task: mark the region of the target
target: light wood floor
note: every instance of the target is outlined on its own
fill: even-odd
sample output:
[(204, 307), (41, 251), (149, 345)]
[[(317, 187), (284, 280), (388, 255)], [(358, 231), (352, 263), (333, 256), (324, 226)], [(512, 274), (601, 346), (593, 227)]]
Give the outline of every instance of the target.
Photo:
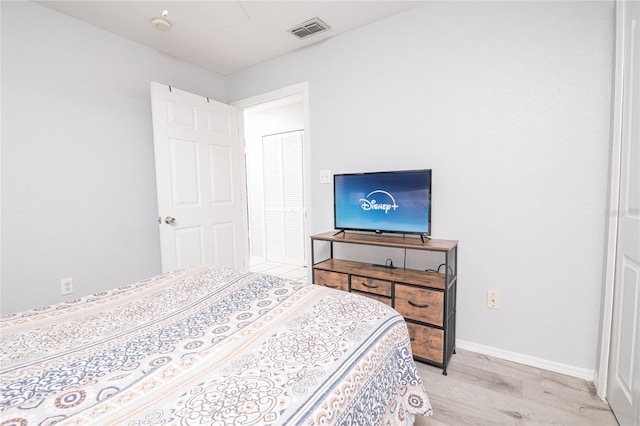
[(416, 416), (415, 425), (518, 425), (522, 424), (595, 426), (618, 425), (608, 405), (596, 395), (593, 383), (579, 379), (467, 351), (457, 350), (449, 364), (447, 376), (443, 376), (441, 370), (426, 364), (417, 363), (434, 411), (433, 417)]

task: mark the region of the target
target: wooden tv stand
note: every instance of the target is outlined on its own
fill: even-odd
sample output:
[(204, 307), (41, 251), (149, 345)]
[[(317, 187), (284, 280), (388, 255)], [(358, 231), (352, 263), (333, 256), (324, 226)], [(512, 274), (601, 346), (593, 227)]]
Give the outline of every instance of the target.
[[(451, 356), (455, 351), (456, 299), (457, 277), (457, 249), (458, 241), (429, 239), (424, 241), (415, 236), (402, 236), (380, 235), (350, 232), (342, 233), (328, 232), (311, 236), (311, 252), (313, 268), (313, 283), (345, 291), (356, 293), (375, 299), (396, 309), (406, 320), (412, 345), (412, 349), (415, 359), (442, 368), (444, 376)], [(399, 248), (409, 250), (442, 253), (442, 262), (438, 265), (425, 265), (424, 269), (407, 269), (403, 267), (389, 268), (382, 265), (334, 258), (334, 247), (335, 243)], [(329, 257), (321, 261), (316, 260), (316, 245), (323, 242), (329, 243)]]

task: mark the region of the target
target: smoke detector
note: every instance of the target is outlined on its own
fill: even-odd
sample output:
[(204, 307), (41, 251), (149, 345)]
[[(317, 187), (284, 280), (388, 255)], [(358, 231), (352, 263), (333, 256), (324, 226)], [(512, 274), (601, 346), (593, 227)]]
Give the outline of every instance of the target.
[(154, 27), (158, 30), (163, 31), (168, 31), (172, 28), (172, 24), (166, 17), (168, 16), (168, 12), (169, 11), (165, 10), (162, 13), (162, 17), (156, 17), (152, 18), (151, 22)]
[(290, 33), (302, 39), (317, 33), (326, 31), (330, 29), (328, 25), (318, 18), (317, 17), (310, 20), (297, 25), (289, 30)]

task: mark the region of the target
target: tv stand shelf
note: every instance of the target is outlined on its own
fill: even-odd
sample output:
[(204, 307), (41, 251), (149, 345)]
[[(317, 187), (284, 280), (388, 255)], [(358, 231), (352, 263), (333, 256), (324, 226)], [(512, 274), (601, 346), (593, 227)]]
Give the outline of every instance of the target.
[[(455, 351), (455, 328), (457, 269), (457, 241), (431, 239), (423, 241), (418, 237), (379, 235), (347, 232), (338, 234), (329, 232), (311, 236), (312, 248), (313, 280), (315, 284), (359, 294), (375, 299), (396, 309), (406, 320), (412, 345), (413, 354), (416, 359), (442, 368), (445, 375), (449, 359)], [(443, 262), (435, 267), (426, 267), (422, 270), (399, 267), (392, 268), (359, 261), (342, 259), (334, 257), (334, 245), (337, 243), (399, 248), (410, 250), (441, 253)], [(329, 244), (329, 257), (319, 262), (316, 258), (316, 243), (325, 242)], [(435, 269), (439, 272), (426, 271), (426, 269)]]

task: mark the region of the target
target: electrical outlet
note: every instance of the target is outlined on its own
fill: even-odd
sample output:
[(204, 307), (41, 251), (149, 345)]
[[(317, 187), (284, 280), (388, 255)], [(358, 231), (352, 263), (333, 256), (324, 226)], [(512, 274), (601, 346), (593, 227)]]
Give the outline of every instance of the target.
[(66, 279), (61, 279), (61, 295), (65, 295), (72, 294), (73, 292), (73, 283), (72, 278), (64, 278)]
[(487, 307), (493, 309), (499, 309), (500, 307), (500, 296), (499, 292), (495, 291), (488, 291), (487, 296)]

